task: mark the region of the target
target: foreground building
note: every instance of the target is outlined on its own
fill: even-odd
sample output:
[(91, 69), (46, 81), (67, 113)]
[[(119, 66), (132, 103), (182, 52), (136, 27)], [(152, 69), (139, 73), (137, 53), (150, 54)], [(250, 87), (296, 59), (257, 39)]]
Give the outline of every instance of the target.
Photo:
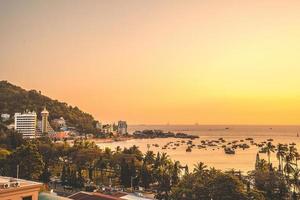
[(140, 195), (133, 193), (117, 192), (111, 195), (101, 193), (97, 192), (85, 192), (81, 191), (81, 192), (76, 193), (68, 197), (69, 198), (73, 200), (154, 200), (154, 198), (148, 197), (144, 197), (144, 196), (140, 194)]
[(22, 134), (24, 138), (29, 138), (31, 139), (36, 138), (37, 117), (37, 116), (36, 112), (26, 112), (24, 113), (15, 113), (14, 118), (15, 116), (15, 129), (17, 132)]
[(0, 199), (3, 200), (38, 200), (38, 198), (39, 192), (42, 187), (42, 183), (13, 178), (0, 176)]

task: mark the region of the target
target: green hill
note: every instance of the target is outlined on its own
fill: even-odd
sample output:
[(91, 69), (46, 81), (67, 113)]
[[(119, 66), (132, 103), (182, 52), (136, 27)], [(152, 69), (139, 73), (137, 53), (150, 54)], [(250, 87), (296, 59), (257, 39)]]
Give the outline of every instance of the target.
[(36, 111), (39, 117), (41, 111), (45, 105), (50, 113), (49, 120), (57, 118), (62, 117), (66, 120), (68, 126), (76, 127), (77, 130), (82, 133), (95, 133), (96, 131), (95, 126), (96, 122), (93, 117), (93, 116), (80, 110), (77, 106), (73, 107), (63, 102), (59, 102), (58, 100), (54, 100), (48, 97), (43, 95), (39, 92), (35, 90), (30, 90), (28, 91), (12, 84), (6, 81), (0, 81), (0, 113), (7, 113), (13, 115), (17, 112), (24, 112), (25, 110)]

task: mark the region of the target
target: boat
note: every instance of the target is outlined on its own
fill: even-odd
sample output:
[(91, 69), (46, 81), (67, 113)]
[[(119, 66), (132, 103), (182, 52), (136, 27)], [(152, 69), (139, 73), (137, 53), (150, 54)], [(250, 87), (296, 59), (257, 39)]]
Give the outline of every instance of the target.
[(191, 152), (192, 151), (191, 147), (188, 147), (186, 150), (186, 152)]
[(263, 149), (259, 150), (259, 153), (266, 153), (267, 152), (265, 148), (261, 148)]
[(228, 154), (235, 154), (235, 150), (234, 150), (231, 148), (224, 148), (225, 153)]

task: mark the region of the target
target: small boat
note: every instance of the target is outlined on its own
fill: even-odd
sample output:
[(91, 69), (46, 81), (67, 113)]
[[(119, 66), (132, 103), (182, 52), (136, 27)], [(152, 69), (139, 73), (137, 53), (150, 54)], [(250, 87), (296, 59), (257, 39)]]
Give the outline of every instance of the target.
[(266, 149), (262, 148), (264, 149), (259, 150), (259, 153), (266, 153), (267, 152)]
[(192, 151), (191, 147), (188, 147), (186, 150), (186, 152), (191, 152)]
[(235, 150), (234, 150), (231, 148), (224, 148), (225, 153), (228, 154), (235, 154)]

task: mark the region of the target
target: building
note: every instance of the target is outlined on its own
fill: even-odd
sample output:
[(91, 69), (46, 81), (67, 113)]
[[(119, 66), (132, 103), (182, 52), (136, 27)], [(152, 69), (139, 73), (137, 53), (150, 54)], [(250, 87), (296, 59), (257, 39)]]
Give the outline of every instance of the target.
[(126, 121), (118, 121), (117, 132), (119, 134), (127, 134), (127, 125)]
[(37, 118), (37, 114), (34, 112), (27, 112), (22, 114), (20, 113), (15, 113), (14, 118), (15, 116), (15, 130), (23, 135), (23, 138), (36, 138), (36, 134)]
[(76, 193), (68, 197), (69, 198), (75, 200), (122, 200), (121, 198), (112, 196), (113, 195), (108, 195), (96, 192), (85, 192), (81, 191), (81, 192)]
[(62, 117), (58, 118), (60, 119), (55, 119), (51, 121), (51, 124), (57, 129), (61, 129), (59, 130), (64, 129), (66, 128), (66, 122), (64, 118)]
[(38, 200), (71, 200), (70, 198), (59, 196), (55, 193), (53, 192), (41, 192), (39, 195)]
[(96, 129), (102, 130), (102, 126), (101, 122), (97, 122), (96, 125)]
[(48, 120), (49, 113), (46, 109), (45, 107), (44, 110), (41, 112), (42, 120), (40, 120), (37, 122), (37, 126), (36, 135), (37, 137), (41, 137), (47, 135), (47, 134), (50, 135), (55, 133), (55, 132), (51, 126)]
[(37, 121), (37, 114), (34, 112), (26, 112), (22, 114), (20, 113), (15, 113), (15, 130), (23, 135), (23, 138), (27, 138), (31, 139), (40, 137), (45, 135), (46, 134), (53, 134), (55, 133), (48, 121), (49, 112), (44, 108), (45, 109), (41, 112), (42, 120)]
[(68, 139), (70, 138), (69, 131), (60, 131), (62, 132), (57, 132), (53, 134), (52, 133), (49, 137), (52, 139), (57, 140), (63, 140)]
[(10, 114), (4, 113), (2, 115), (1, 113), (1, 118), (3, 122), (9, 120), (10, 118)]
[(108, 124), (106, 124), (102, 126), (102, 131), (105, 133), (112, 133), (113, 132), (113, 128), (112, 125)]
[(150, 197), (145, 197), (143, 194), (139, 193), (133, 193), (117, 192), (109, 195), (98, 192), (85, 192), (81, 191), (70, 196), (68, 198), (75, 200), (154, 200), (154, 198)]
[(15, 124), (13, 123), (8, 125), (7, 124), (7, 129), (11, 130), (15, 129)]
[(0, 199), (3, 200), (38, 200), (38, 198), (39, 192), (42, 187), (42, 183), (13, 178), (0, 176)]
[(43, 108), (45, 109), (41, 112), (42, 120), (41, 126), (42, 132), (43, 134), (48, 133), (48, 119), (49, 113), (46, 109), (46, 107)]

